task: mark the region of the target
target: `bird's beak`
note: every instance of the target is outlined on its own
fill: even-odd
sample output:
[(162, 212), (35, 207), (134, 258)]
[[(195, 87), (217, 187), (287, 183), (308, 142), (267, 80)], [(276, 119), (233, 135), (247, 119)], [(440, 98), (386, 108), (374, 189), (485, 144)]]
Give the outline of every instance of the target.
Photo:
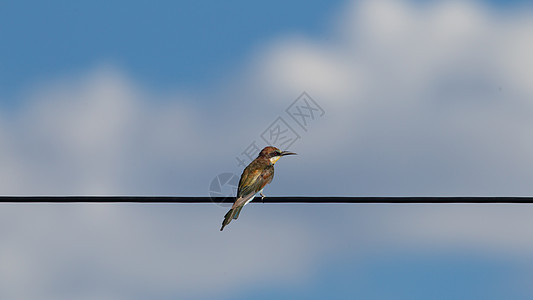
[(280, 154), (280, 156), (291, 155), (297, 155), (297, 154), (292, 152), (286, 151), (282, 151)]

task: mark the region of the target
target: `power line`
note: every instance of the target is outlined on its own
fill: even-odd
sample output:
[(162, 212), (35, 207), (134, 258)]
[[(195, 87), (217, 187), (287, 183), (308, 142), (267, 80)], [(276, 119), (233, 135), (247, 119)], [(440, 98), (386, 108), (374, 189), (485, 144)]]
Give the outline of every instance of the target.
[[(533, 203), (533, 197), (457, 197), (353, 197), (305, 196), (292, 197), (294, 196), (276, 196), (272, 197), (266, 197), (263, 202), (260, 197), (256, 197), (252, 203), (289, 203), (312, 204), (322, 203), (323, 204), (346, 203), (377, 203), (400, 204), (443, 204), (464, 203), (479, 204), (502, 203)], [(179, 203), (183, 204), (212, 203), (220, 204), (225, 203), (233, 203), (235, 197), (204, 197), (182, 196), (0, 196), (0, 202), (9, 203)]]

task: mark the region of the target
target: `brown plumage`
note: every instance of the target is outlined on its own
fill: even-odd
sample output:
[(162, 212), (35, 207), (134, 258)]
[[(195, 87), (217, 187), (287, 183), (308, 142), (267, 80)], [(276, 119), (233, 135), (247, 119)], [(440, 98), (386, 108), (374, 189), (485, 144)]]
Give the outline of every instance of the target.
[(259, 192), (263, 198), (265, 197), (262, 193), (263, 188), (272, 181), (274, 174), (274, 165), (281, 156), (288, 155), (295, 155), (296, 153), (285, 151), (281, 151), (277, 148), (272, 146), (267, 146), (259, 153), (258, 157), (245, 168), (241, 176), (239, 183), (237, 195), (236, 199), (232, 207), (226, 214), (220, 230), (222, 231), (233, 219), (237, 219), (243, 207), (252, 200), (255, 195)]

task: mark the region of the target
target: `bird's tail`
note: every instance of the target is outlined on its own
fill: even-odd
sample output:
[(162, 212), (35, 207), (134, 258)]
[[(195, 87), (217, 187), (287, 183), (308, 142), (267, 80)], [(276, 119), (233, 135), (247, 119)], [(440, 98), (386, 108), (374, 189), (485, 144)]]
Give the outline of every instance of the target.
[(221, 229), (219, 230), (221, 231), (223, 230), (225, 226), (229, 224), (233, 219), (237, 219), (243, 207), (244, 206), (240, 206), (240, 207), (233, 208), (231, 209), (225, 214)]
[(222, 226), (220, 230), (221, 231), (223, 230), (225, 226), (229, 224), (233, 218), (237, 210), (232, 208), (225, 214), (224, 219), (222, 223)]
[(233, 219), (236, 219), (234, 220), (238, 219), (239, 215), (241, 211), (244, 206), (245, 205), (238, 207), (234, 209), (235, 211), (235, 215), (234, 213)]

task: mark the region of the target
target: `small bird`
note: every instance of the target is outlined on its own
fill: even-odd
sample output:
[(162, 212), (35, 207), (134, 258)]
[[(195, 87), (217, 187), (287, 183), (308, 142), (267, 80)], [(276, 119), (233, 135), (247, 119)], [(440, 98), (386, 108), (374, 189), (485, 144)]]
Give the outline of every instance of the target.
[(282, 151), (275, 147), (271, 146), (263, 148), (256, 159), (251, 162), (244, 170), (241, 176), (238, 187), (237, 196), (232, 208), (228, 211), (224, 217), (220, 231), (234, 219), (237, 219), (243, 207), (251, 201), (258, 192), (259, 192), (263, 200), (265, 196), (262, 192), (265, 186), (272, 181), (274, 174), (274, 165), (282, 156), (289, 155), (296, 155), (296, 153), (286, 151)]

